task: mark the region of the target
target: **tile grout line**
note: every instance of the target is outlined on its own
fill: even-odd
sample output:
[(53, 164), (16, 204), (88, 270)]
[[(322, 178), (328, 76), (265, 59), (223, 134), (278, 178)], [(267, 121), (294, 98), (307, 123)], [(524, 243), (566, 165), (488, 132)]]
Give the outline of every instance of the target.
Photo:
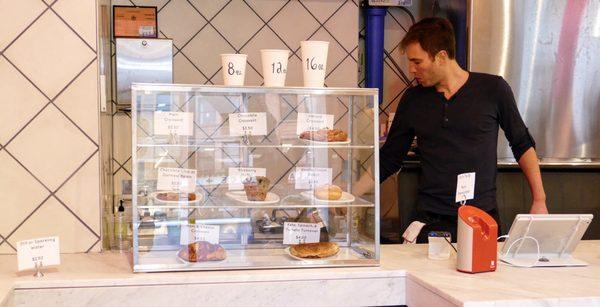
[(8, 236), (5, 237), (5, 242), (9, 243), (8, 239), (28, 220), (35, 212), (39, 210), (39, 208), (45, 204), (47, 200), (51, 198), (52, 196), (52, 194), (48, 194), (46, 198), (43, 199), (41, 203), (26, 216), (14, 229), (10, 232)]
[[(49, 7), (47, 7), (31, 22), (7, 45), (6, 45), (4, 49), (0, 51), (0, 54), (4, 54), (23, 34), (35, 23), (48, 11)], [(40, 0), (45, 6), (46, 4), (43, 0)]]
[(183, 52), (183, 50), (191, 41), (195, 39), (198, 34), (208, 26), (210, 25), (215, 31), (220, 34), (212, 24), (211, 22), (234, 0), (229, 1), (224, 5), (209, 19), (201, 13), (199, 9), (195, 7), (195, 5), (188, 0), (186, 0), (195, 11), (205, 20), (206, 24), (202, 26), (200, 30), (195, 34), (183, 45), (182, 46), (180, 50)]
[(66, 20), (64, 20), (62, 16), (55, 11), (50, 5), (48, 8), (68, 27), (86, 46), (95, 54), (98, 52), (84, 39), (83, 38), (70, 24), (68, 24)]
[(94, 146), (98, 148), (99, 147), (98, 143), (91, 138), (81, 127), (62, 110), (58, 105), (54, 103), (55, 100), (60, 97), (60, 95), (76, 81), (87, 69), (92, 64), (96, 61), (96, 56), (92, 61), (85, 66), (82, 71), (79, 72), (55, 97), (50, 102), (60, 113), (80, 131)]
[(26, 80), (30, 82), (30, 84), (34, 86), (43, 96), (47, 98), (48, 102), (49, 101), (52, 99), (50, 97), (46, 95), (46, 93), (39, 88), (32, 80), (15, 65), (4, 53), (2, 56), (2, 57), (22, 75)]
[(21, 127), (4, 145), (3, 147), (5, 150), (7, 146), (24, 130), (48, 107), (51, 103), (49, 102), (47, 102), (41, 109)]
[[(15, 228), (11, 232), (5, 239), (6, 243), (8, 240), (32, 215), (51, 197), (53, 197), (59, 201), (64, 207), (64, 203), (55, 194), (87, 163), (100, 149), (96, 148), (92, 155), (85, 160), (71, 175), (66, 178), (64, 182), (60, 185), (58, 187), (54, 192), (49, 188), (39, 179), (26, 167), (14, 156), (9, 151), (5, 149), (6, 152), (37, 181), (50, 193), (21, 223)], [(91, 229), (88, 225), (83, 222), (77, 215), (75, 215), (87, 228)], [(93, 230), (92, 232), (97, 236), (98, 236)]]
[(287, 2), (280, 8), (266, 21), (247, 3), (247, 0), (242, 0), (246, 5), (263, 23), (263, 24), (256, 33), (255, 33), (240, 47), (240, 51), (241, 50), (257, 35), (266, 27), (267, 27), (268, 23), (272, 21), (290, 2), (290, 1)]
[(341, 46), (343, 50), (347, 53), (349, 53), (345, 46), (339, 42), (333, 34), (326, 28), (325, 24), (338, 13), (340, 9), (344, 7), (348, 2), (348, 0), (347, 0), (341, 5), (322, 23), (321, 22), (302, 2), (299, 2), (302, 7), (315, 19), (320, 26), (319, 29), (323, 29), (335, 40), (337, 44)]

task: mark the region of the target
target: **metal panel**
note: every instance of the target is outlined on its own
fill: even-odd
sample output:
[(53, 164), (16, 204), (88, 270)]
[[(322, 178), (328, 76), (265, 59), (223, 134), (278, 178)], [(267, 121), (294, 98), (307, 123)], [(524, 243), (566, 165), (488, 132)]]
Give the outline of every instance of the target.
[[(503, 76), (512, 87), (521, 114), (537, 143), (537, 151), (543, 162), (562, 163), (594, 163), (600, 159), (600, 123), (597, 119), (600, 114), (600, 57), (592, 55), (600, 49), (600, 1), (594, 0), (587, 1), (539, 0), (534, 1), (504, 0), (472, 0), (470, 4), (470, 29), (469, 66), (471, 71), (489, 73)], [(499, 161), (515, 161), (502, 133), (499, 139), (498, 155)]]
[(118, 38), (116, 41), (116, 66), (117, 74), (116, 78), (117, 88), (117, 104), (119, 108), (130, 108), (131, 104), (131, 84), (135, 82), (158, 83), (173, 83), (173, 63), (172, 40), (168, 39), (138, 39)]

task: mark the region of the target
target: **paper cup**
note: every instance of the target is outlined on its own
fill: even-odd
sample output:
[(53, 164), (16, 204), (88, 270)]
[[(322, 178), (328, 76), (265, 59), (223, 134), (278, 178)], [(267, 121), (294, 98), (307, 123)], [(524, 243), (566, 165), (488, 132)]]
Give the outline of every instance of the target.
[(428, 234), (428, 258), (435, 260), (444, 260), (450, 258), (451, 251), (451, 247), (448, 241), (451, 241), (451, 237), (450, 233), (441, 231), (437, 232), (433, 231)]
[(285, 82), (287, 70), (287, 64), (290, 51), (288, 50), (266, 49), (261, 50), (262, 69), (264, 81), (264, 86), (275, 87), (281, 87), (285, 86)]
[(247, 55), (243, 54), (221, 54), (222, 66), (224, 85), (229, 86), (243, 86), (244, 84)]
[(329, 42), (323, 41), (301, 41), (301, 47), (303, 78), (305, 87), (323, 87), (326, 73), (326, 68), (328, 49)]

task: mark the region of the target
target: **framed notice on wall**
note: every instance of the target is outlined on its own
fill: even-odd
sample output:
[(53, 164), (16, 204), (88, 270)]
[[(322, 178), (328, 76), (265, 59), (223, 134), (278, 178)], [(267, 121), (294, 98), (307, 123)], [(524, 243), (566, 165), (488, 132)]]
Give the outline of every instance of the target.
[(145, 7), (125, 6), (113, 6), (113, 29), (114, 37), (137, 38), (158, 38), (157, 29), (157, 7), (143, 6)]

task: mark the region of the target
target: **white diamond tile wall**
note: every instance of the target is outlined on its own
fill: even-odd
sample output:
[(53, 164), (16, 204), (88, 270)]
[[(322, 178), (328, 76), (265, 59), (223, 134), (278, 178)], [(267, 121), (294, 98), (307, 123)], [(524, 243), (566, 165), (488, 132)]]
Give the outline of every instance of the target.
[[(330, 42), (329, 54), (327, 66), (328, 70), (325, 82), (328, 87), (356, 87), (358, 82), (358, 46), (359, 12), (358, 0), (309, 0), (305, 1), (261, 0), (182, 0), (156, 1), (120, 0), (113, 1), (113, 5), (157, 6), (159, 36), (173, 39), (174, 47), (174, 82), (193, 84), (222, 84), (219, 54), (224, 53), (241, 53), (248, 54), (248, 63), (246, 81), (246, 85), (263, 85), (259, 49), (276, 48), (291, 50), (286, 84), (290, 86), (302, 86), (302, 76), (300, 62), (300, 40), (325, 40)], [(130, 115), (116, 111), (113, 116), (113, 159), (114, 191), (117, 196), (122, 190), (122, 181), (131, 179)], [(282, 162), (277, 164), (280, 169), (273, 169), (268, 171), (279, 175), (289, 171), (290, 166), (286, 158), (277, 156)]]
[(95, 0), (58, 0), (52, 1), (28, 0), (24, 1), (0, 1), (0, 90), (3, 94), (0, 105), (3, 111), (0, 115), (0, 213), (0, 253), (14, 253), (16, 244), (20, 240), (53, 235), (61, 236), (61, 252), (84, 252), (100, 250), (100, 189), (98, 103), (97, 24)]

